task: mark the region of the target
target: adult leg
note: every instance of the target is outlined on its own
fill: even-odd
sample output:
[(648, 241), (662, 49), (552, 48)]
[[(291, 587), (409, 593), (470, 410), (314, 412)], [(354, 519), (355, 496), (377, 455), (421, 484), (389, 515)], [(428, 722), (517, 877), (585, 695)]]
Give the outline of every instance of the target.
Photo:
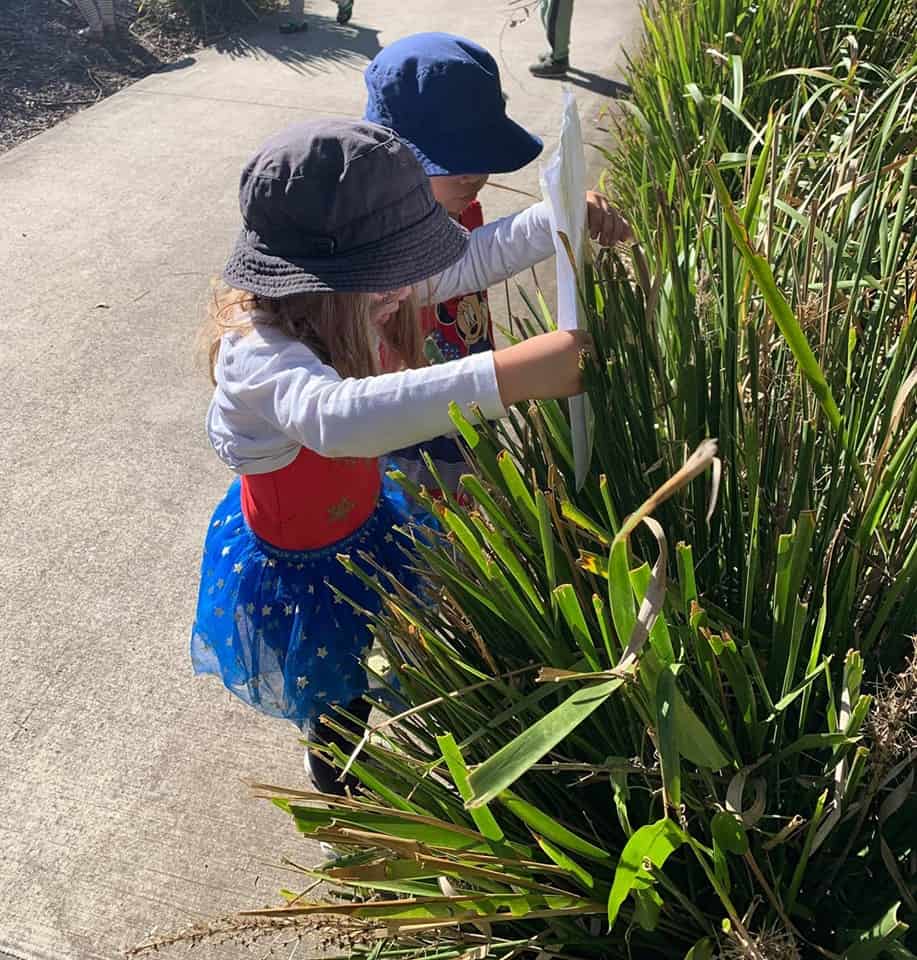
[(353, 0), (336, 0), (338, 5), (337, 22), (341, 24), (345, 24), (349, 22), (352, 16), (353, 8)]
[(101, 19), (104, 29), (114, 31), (116, 26), (114, 11), (114, 0), (98, 0)]
[(289, 0), (289, 11), (290, 19), (280, 26), (280, 31), (284, 33), (293, 33), (305, 30), (307, 26), (304, 15), (304, 0)]
[(550, 55), (541, 57), (538, 62), (530, 67), (530, 72), (537, 76), (564, 76), (569, 63), (569, 46), (573, 4), (573, 0), (541, 0), (540, 11), (550, 49)]
[(101, 36), (103, 32), (103, 24), (100, 12), (95, 0), (76, 0), (76, 4), (87, 23), (89, 33), (95, 36)]

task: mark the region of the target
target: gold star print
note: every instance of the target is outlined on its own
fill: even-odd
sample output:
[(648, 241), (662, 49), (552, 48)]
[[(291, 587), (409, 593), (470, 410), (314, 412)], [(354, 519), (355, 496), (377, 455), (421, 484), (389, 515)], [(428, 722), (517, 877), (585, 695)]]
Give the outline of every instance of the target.
[(317, 649), (316, 654), (318, 657), (323, 659), (328, 656), (328, 650), (326, 646), (322, 646)]
[(217, 607), (214, 609), (214, 613), (217, 618), (222, 617), (224, 614), (224, 609), (221, 607)]
[(391, 533), (387, 533), (384, 538), (385, 542), (389, 543), (393, 543), (394, 541), (394, 537)]
[(346, 518), (355, 508), (355, 504), (349, 498), (344, 497), (337, 503), (328, 508), (327, 513), (328, 518), (333, 521), (340, 521)]
[(232, 635), (231, 635), (227, 637), (226, 642), (227, 647), (232, 647), (233, 645), (233, 639), (234, 639)]
[(233, 567), (233, 573), (237, 574), (241, 574), (243, 570), (243, 563), (236, 563)]
[(230, 552), (230, 546), (226, 546), (222, 549), (221, 554), (223, 556), (227, 556)]
[(253, 615), (255, 611), (255, 604), (251, 602), (246, 605), (246, 611), (249, 615)]
[(291, 604), (284, 604), (284, 614), (287, 616), (291, 616), (294, 611), (294, 606)]
[(267, 562), (267, 566), (272, 567), (276, 567), (276, 561), (273, 559), (269, 559)]
[(266, 617), (270, 615), (272, 611), (272, 607), (269, 605), (264, 605), (261, 610), (262, 616)]
[(225, 583), (225, 581), (223, 578), (219, 578), (216, 583), (217, 583), (217, 588), (222, 589)]
[(322, 690), (317, 693), (317, 698), (320, 699), (326, 699), (327, 697), (327, 691)]
[(300, 676), (296, 678), (296, 684), (297, 688), (301, 690), (308, 686), (309, 682), (307, 676)]
[(314, 584), (309, 584), (308, 589), (308, 593), (312, 596), (315, 592), (315, 588)]

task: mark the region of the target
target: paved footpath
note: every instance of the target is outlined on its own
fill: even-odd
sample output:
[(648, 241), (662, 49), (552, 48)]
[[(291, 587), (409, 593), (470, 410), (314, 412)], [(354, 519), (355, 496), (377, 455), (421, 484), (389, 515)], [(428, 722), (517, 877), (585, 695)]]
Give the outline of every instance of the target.
[[(302, 786), (301, 750), (293, 727), (261, 717), (234, 701), (217, 683), (193, 679), (186, 650), (202, 533), (229, 476), (209, 450), (202, 424), (210, 387), (193, 345), (211, 277), (218, 271), (237, 231), (237, 178), (244, 160), (265, 136), (289, 123), (316, 113), (360, 116), (363, 104), (362, 68), (381, 46), (410, 32), (440, 29), (470, 36), (494, 51), (501, 65), (510, 113), (554, 146), (562, 86), (530, 77), (525, 68), (545, 46), (537, 16), (510, 30), (508, 7), (488, 0), (358, 0), (352, 25), (338, 27), (331, 2), (312, 0), (310, 32), (285, 38), (267, 23), (226, 48), (202, 51), (188, 65), (149, 77), (0, 157), (0, 405), (3, 437), (0, 500), (0, 953), (24, 960), (109, 960), (148, 936), (235, 909), (275, 902), (278, 887), (299, 881), (279, 866), (281, 856), (308, 863), (316, 856), (277, 809), (248, 795), (243, 778)], [(592, 129), (623, 64), (621, 45), (637, 36), (636, 0), (577, 0), (573, 29), (576, 86), (587, 139), (606, 139)], [(482, 198), (490, 218), (527, 202), (513, 193), (486, 188)], [(500, 182), (537, 193), (537, 164)], [(206, 960), (248, 955), (238, 947), (205, 946), (195, 952)]]

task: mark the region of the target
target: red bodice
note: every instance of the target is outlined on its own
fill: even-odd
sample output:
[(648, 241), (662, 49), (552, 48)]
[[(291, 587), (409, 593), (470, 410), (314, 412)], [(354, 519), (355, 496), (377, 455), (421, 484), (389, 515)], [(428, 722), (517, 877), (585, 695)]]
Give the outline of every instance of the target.
[(381, 484), (378, 460), (374, 458), (326, 458), (303, 447), (295, 460), (285, 467), (269, 473), (243, 476), (241, 496), (244, 515), (254, 534), (272, 545), (287, 550), (311, 550), (328, 546), (350, 535), (370, 517), (377, 505)]

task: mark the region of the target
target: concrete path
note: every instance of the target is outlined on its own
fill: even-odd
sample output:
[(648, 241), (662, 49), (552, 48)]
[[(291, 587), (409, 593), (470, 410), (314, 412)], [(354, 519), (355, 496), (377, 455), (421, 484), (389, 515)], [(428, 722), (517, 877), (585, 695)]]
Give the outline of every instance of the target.
[[(0, 489), (0, 953), (27, 960), (109, 960), (149, 936), (239, 908), (274, 902), (280, 885), (298, 882), (278, 866), (282, 856), (309, 863), (315, 856), (279, 811), (248, 796), (243, 777), (301, 786), (302, 752), (292, 727), (263, 718), (234, 700), (216, 683), (193, 679), (186, 650), (203, 531), (229, 476), (209, 450), (202, 424), (210, 390), (204, 370), (194, 359), (194, 341), (211, 277), (219, 271), (237, 229), (237, 182), (242, 163), (263, 138), (286, 124), (315, 113), (359, 116), (363, 105), (362, 68), (381, 46), (410, 32), (437, 29), (468, 35), (496, 52), (513, 116), (554, 144), (562, 87), (530, 78), (525, 68), (545, 46), (538, 17), (507, 30), (508, 11), (487, 0), (358, 0), (353, 25), (337, 27), (332, 3), (314, 0), (309, 32), (286, 39), (268, 24), (228, 47), (201, 52), (190, 65), (151, 76), (0, 157), (0, 402), (4, 436)], [(635, 0), (578, 0), (572, 36), (577, 88), (587, 138), (621, 69), (621, 43), (637, 35)], [(520, 207), (525, 199), (488, 187), (482, 198), (490, 218)], [(537, 193), (537, 164), (500, 182)], [(239, 957), (240, 947), (199, 946), (198, 958)]]

